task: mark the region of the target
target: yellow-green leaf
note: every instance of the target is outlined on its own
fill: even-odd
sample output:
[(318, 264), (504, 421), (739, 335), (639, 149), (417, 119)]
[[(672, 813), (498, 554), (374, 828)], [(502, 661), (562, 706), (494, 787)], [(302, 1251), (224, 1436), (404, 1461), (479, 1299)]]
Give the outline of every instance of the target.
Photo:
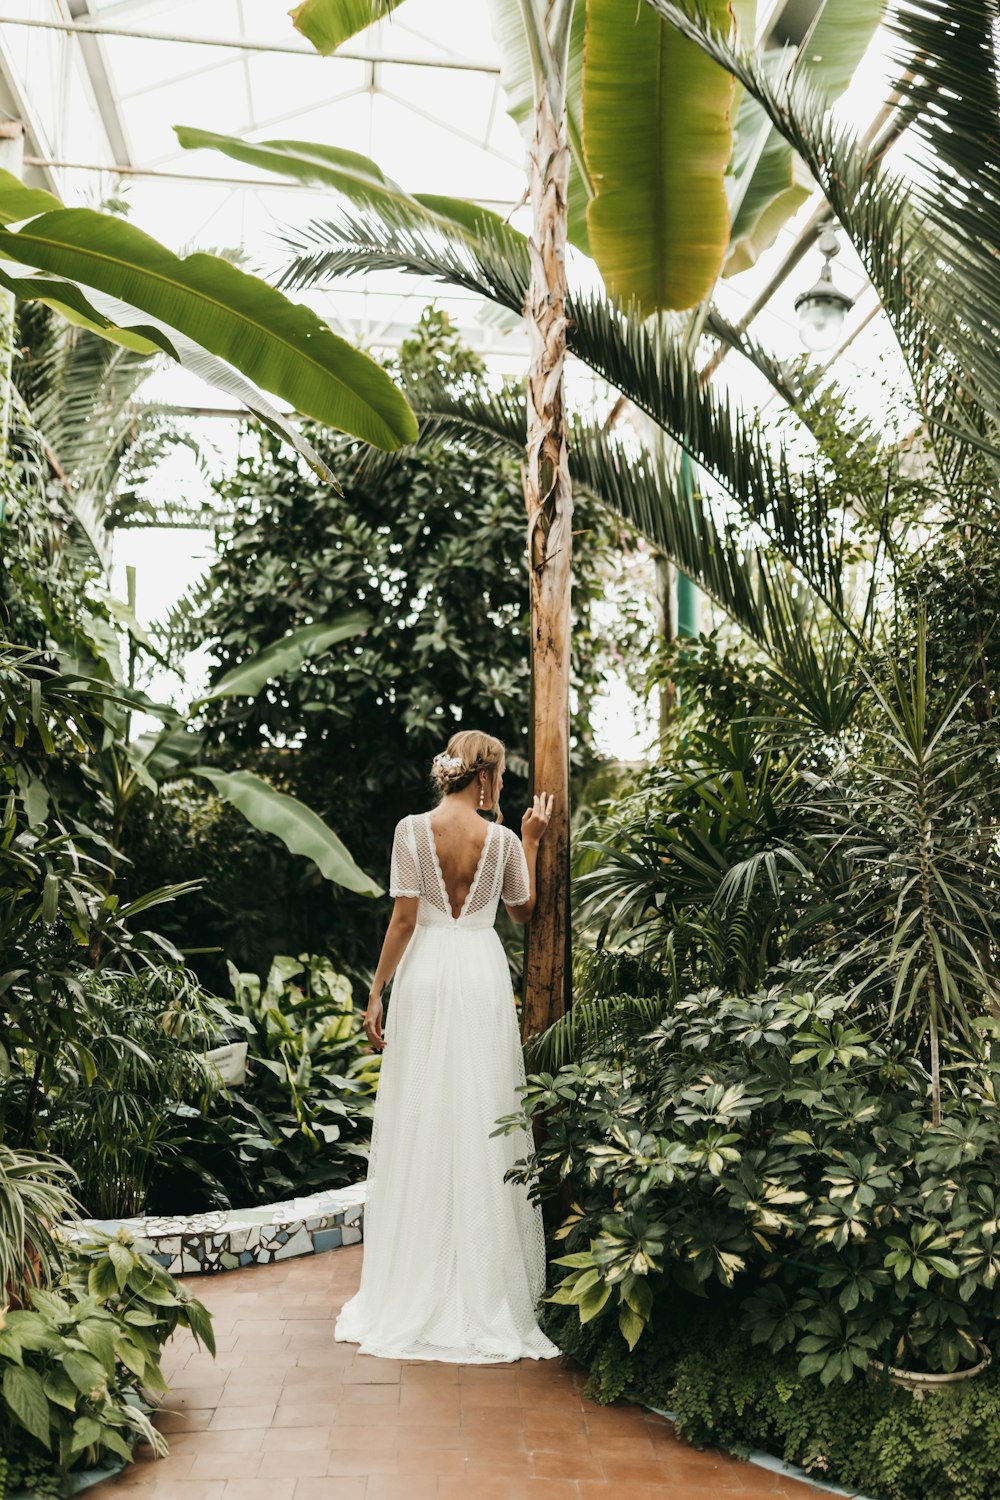
[[(728, 248), (730, 224), (724, 178), (732, 144), (729, 110), (733, 94), (733, 78), (645, 5), (623, 7), (619, 0), (589, 0), (583, 75), (583, 145), (596, 195), (587, 209), (591, 252), (611, 291), (622, 301), (634, 298), (644, 316), (662, 309), (686, 309), (708, 295), (720, 271)], [(729, 0), (709, 0), (705, 18), (721, 30), (730, 24)]]
[(589, 1322), (601, 1311), (611, 1294), (612, 1288), (605, 1282), (591, 1288), (579, 1303), (579, 1313), (581, 1324)]
[(632, 1350), (646, 1327), (646, 1321), (624, 1302), (619, 1307), (619, 1328), (628, 1345), (629, 1350)]
[[(41, 214), (16, 230), (0, 229), (0, 255), (106, 293), (157, 319), (229, 363), (267, 390), (284, 397), (296, 410), (390, 451), (417, 438), (417, 422), (403, 395), (376, 362), (334, 334), (309, 307), (291, 301), (264, 281), (245, 273), (220, 256), (197, 253), (183, 259), (129, 223), (94, 210), (60, 208)], [(0, 212), (17, 199), (22, 185), (10, 173), (0, 173)]]
[(305, 0), (289, 13), (296, 29), (323, 55), (329, 55), (346, 41), (400, 5), (403, 0)]

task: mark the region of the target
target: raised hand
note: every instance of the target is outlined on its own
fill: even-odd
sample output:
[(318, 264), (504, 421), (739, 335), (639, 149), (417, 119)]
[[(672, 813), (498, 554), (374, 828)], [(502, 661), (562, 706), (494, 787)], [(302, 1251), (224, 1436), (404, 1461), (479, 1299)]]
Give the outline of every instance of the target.
[(521, 831), (522, 843), (538, 845), (546, 830), (551, 817), (554, 801), (554, 794), (543, 793), (535, 795), (532, 807), (526, 810), (522, 818)]

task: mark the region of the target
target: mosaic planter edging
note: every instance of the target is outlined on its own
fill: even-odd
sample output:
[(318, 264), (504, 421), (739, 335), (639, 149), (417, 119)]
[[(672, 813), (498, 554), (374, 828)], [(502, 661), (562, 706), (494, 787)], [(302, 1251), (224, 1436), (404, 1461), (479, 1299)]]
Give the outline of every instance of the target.
[(70, 1239), (85, 1239), (95, 1231), (113, 1235), (123, 1226), (134, 1235), (134, 1249), (148, 1255), (173, 1275), (231, 1270), (254, 1264), (263, 1264), (362, 1242), (365, 1183), (360, 1183), (260, 1207), (206, 1212), (188, 1216), (141, 1216), (117, 1219), (85, 1219), (61, 1226)]

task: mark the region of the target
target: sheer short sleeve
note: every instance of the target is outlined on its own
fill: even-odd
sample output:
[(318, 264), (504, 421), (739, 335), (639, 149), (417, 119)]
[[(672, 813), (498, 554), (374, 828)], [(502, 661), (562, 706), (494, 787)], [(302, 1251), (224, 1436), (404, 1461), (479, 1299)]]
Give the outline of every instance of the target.
[(510, 830), (505, 828), (502, 898), (507, 906), (519, 906), (527, 904), (530, 899), (530, 879), (525, 855), (520, 839)]
[(389, 893), (391, 897), (416, 897), (421, 894), (416, 850), (414, 839), (408, 818), (404, 818), (396, 826), (392, 848)]

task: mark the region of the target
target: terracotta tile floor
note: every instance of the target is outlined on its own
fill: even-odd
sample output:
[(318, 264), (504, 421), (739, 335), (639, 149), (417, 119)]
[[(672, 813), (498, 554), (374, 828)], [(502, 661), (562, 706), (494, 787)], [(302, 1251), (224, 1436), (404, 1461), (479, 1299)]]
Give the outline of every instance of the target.
[(170, 1441), (170, 1456), (153, 1460), (147, 1445), (119, 1476), (86, 1492), (88, 1500), (347, 1500), (737, 1500), (823, 1500), (820, 1492), (718, 1453), (698, 1452), (677, 1442), (667, 1421), (627, 1404), (602, 1408), (582, 1398), (585, 1375), (562, 1359), (491, 1367), (391, 1361), (356, 1354), (353, 1346), (333, 1341), (333, 1319), (358, 1282), (363, 1248), (355, 1246), (266, 1266), (183, 1278), (213, 1312), (219, 1354), (214, 1360), (185, 1330), (166, 1347), (162, 1366), (171, 1388), (155, 1421)]

